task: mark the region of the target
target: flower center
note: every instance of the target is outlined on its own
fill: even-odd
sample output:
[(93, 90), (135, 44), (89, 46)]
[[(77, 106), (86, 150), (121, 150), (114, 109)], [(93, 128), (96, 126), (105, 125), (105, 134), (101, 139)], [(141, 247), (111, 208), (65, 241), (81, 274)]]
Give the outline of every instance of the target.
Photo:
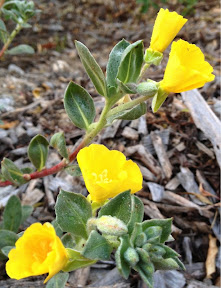
[(94, 172), (92, 174), (93, 177), (95, 182), (102, 183), (108, 183), (112, 182), (112, 179), (109, 179), (108, 176), (108, 171), (109, 170), (105, 169), (101, 172), (103, 173), (98, 174)]

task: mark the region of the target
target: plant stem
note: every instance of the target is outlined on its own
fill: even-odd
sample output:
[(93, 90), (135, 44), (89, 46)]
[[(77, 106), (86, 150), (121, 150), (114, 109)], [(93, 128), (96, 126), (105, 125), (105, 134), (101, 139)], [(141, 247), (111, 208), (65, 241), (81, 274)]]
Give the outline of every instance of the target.
[(107, 115), (108, 117), (117, 113), (121, 112), (121, 111), (130, 109), (139, 104), (147, 100), (148, 99), (154, 97), (152, 96), (144, 96), (140, 97), (129, 102), (125, 103), (122, 104), (117, 107), (116, 107), (109, 111), (109, 113)]
[[(23, 175), (25, 180), (29, 181), (33, 179), (40, 178), (53, 174), (57, 173), (58, 172), (67, 166), (70, 162), (74, 161), (77, 155), (80, 150), (81, 149), (90, 143), (97, 134), (103, 129), (106, 124), (106, 116), (112, 106), (108, 103), (107, 102), (100, 116), (99, 120), (91, 131), (85, 135), (84, 139), (82, 141), (74, 151), (70, 154), (69, 158), (69, 162), (68, 164), (66, 159), (64, 159), (59, 163), (56, 165), (52, 167), (47, 169), (43, 169), (43, 170), (38, 172), (34, 172), (30, 174), (25, 174)], [(13, 183), (9, 181), (0, 182), (0, 187), (4, 187), (6, 186), (13, 185)]]
[(22, 23), (18, 23), (20, 24), (17, 24), (15, 28), (12, 32), (8, 38), (6, 42), (2, 48), (0, 52), (0, 59), (4, 54), (5, 52), (8, 48), (11, 43), (15, 37), (20, 31), (22, 28)]

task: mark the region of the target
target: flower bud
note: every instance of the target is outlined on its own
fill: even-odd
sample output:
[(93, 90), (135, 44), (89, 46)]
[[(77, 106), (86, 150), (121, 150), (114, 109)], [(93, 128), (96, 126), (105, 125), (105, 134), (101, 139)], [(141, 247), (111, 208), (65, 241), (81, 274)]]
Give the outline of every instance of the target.
[(156, 94), (158, 89), (157, 85), (155, 81), (146, 81), (148, 82), (143, 82), (138, 85), (137, 88), (137, 93), (141, 94), (140, 95), (152, 97)]
[(144, 231), (147, 237), (147, 241), (150, 243), (157, 243), (155, 244), (159, 243), (162, 232), (162, 228), (159, 226), (153, 226), (148, 228)]
[(96, 222), (98, 230), (103, 233), (106, 234), (110, 235), (121, 236), (127, 233), (128, 231), (127, 227), (124, 222), (119, 219), (115, 217), (109, 216), (104, 215), (97, 219), (97, 222)]
[(137, 248), (137, 253), (138, 251), (139, 256), (144, 263), (149, 264), (151, 262), (149, 253), (145, 250), (142, 248)]
[(147, 238), (146, 234), (142, 232), (143, 233), (141, 233), (136, 237), (135, 244), (136, 247), (141, 247), (146, 243), (147, 239)]
[(130, 247), (129, 247), (124, 254), (124, 257), (125, 259), (128, 263), (129, 264), (133, 267), (134, 266), (138, 263), (139, 259), (139, 257), (135, 249), (134, 249)]

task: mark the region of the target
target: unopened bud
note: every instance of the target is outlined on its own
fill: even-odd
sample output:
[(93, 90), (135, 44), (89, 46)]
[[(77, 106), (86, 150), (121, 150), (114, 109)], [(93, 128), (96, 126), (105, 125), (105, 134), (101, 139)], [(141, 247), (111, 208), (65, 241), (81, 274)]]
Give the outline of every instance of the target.
[(97, 222), (96, 222), (98, 230), (103, 233), (106, 234), (110, 235), (121, 236), (127, 233), (128, 231), (127, 227), (125, 223), (119, 219), (115, 217), (109, 216), (104, 215), (97, 219)]
[(150, 257), (148, 252), (142, 248), (137, 248), (137, 251), (141, 260), (145, 263), (148, 264), (151, 262)]
[(124, 257), (125, 259), (128, 263), (129, 264), (133, 267), (134, 266), (138, 263), (139, 259), (139, 255), (137, 254), (136, 250), (130, 247), (129, 247), (124, 254)]
[(147, 239), (147, 238), (146, 234), (142, 232), (143, 233), (141, 233), (136, 237), (135, 244), (136, 247), (141, 247), (146, 243)]
[(143, 82), (138, 85), (137, 88), (137, 93), (141, 95), (146, 96), (152, 97), (156, 94), (158, 90), (158, 86), (157, 86), (156, 82), (152, 81), (146, 81), (148, 82)]
[(156, 243), (156, 244), (160, 242), (160, 238), (162, 233), (162, 228), (159, 226), (153, 226), (148, 228), (144, 231), (147, 237), (148, 242), (151, 243)]

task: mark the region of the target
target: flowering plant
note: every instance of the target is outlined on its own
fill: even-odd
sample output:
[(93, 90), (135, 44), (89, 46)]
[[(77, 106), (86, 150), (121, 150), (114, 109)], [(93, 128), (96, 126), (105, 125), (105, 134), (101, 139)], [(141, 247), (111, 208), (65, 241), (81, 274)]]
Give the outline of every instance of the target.
[[(58, 196), (55, 208), (56, 218), (52, 225), (48, 223), (43, 224), (37, 223), (32, 225), (21, 235), (16, 235), (12, 225), (5, 223), (11, 219), (7, 215), (13, 215), (9, 202), (4, 213), (4, 229), (0, 231), (2, 239), (7, 236), (11, 244), (5, 242), (0, 247), (3, 254), (8, 256), (9, 260), (6, 265), (6, 271), (11, 278), (19, 279), (33, 275), (49, 273), (45, 281), (55, 281), (55, 276), (60, 270), (67, 272), (90, 265), (99, 260), (107, 260), (114, 252), (117, 268), (124, 278), (128, 278), (131, 270), (136, 270), (149, 287), (153, 287), (153, 274), (156, 269), (185, 269), (177, 253), (164, 243), (172, 240), (171, 231), (172, 219), (155, 219), (143, 221), (144, 209), (142, 201), (133, 194), (142, 189), (142, 175), (138, 166), (132, 160), (127, 160), (121, 152), (113, 150), (108, 150), (104, 145), (94, 144), (86, 147), (101, 130), (117, 119), (123, 119), (134, 120), (146, 113), (146, 100), (152, 98), (152, 107), (153, 113), (157, 111), (171, 92), (179, 92), (203, 86), (206, 82), (214, 80), (213, 70), (209, 63), (204, 60), (204, 56), (200, 49), (194, 45), (182, 40), (173, 42), (169, 59), (163, 80), (158, 83), (149, 79), (139, 84), (143, 71), (151, 65), (158, 65), (162, 59), (164, 51), (182, 27), (187, 20), (176, 13), (161, 9), (156, 20), (150, 46), (144, 53), (143, 40), (131, 44), (125, 40), (120, 41), (111, 51), (108, 62), (105, 77), (100, 67), (86, 46), (80, 42), (76, 41), (76, 48), (86, 71), (99, 94), (105, 98), (105, 105), (98, 121), (94, 123), (95, 115), (95, 106), (92, 98), (84, 88), (71, 81), (65, 92), (64, 101), (64, 107), (73, 124), (86, 131), (84, 139), (72, 153), (67, 152), (64, 135), (61, 131), (53, 135), (49, 143), (43, 135), (37, 135), (32, 139), (28, 148), (28, 156), (37, 171), (29, 172), (19, 169), (11, 160), (6, 158), (2, 161), (1, 178), (0, 186), (15, 185), (21, 185), (32, 179), (46, 176), (57, 172), (65, 168), (67, 172), (71, 170), (83, 176), (89, 194), (87, 198), (77, 193), (61, 190)], [(45, 168), (49, 145), (56, 149), (63, 159), (60, 163), (50, 168)], [(19, 227), (22, 217), (21, 211), (17, 223), (16, 229)], [(78, 165), (72, 166), (71, 162), (77, 157)], [(131, 100), (129, 95), (138, 94), (137, 98)], [(67, 274), (63, 274), (65, 280)]]

